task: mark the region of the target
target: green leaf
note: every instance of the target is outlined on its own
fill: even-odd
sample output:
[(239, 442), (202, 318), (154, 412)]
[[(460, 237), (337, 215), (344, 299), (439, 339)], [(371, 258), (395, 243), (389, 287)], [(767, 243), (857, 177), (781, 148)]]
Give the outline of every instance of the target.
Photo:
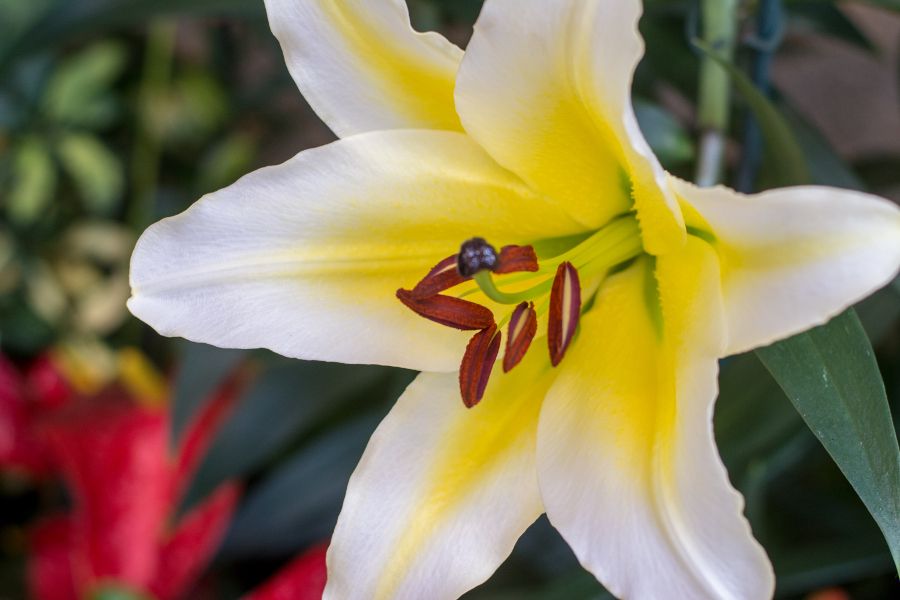
[(872, 348), (855, 313), (845, 312), (826, 325), (757, 351), (758, 355), (779, 383), (804, 420), (832, 457), (875, 519), (888, 543), (896, 565), (900, 570), (900, 452), (884, 388)]
[(110, 87), (123, 71), (126, 63), (127, 53), (122, 45), (112, 42), (101, 42), (90, 47), (64, 62), (54, 73), (49, 83), (44, 100), (44, 110), (49, 117), (65, 124), (88, 127), (100, 127), (108, 124), (116, 117), (117, 109), (115, 97), (110, 94)]
[(123, 167), (118, 158), (102, 142), (92, 135), (71, 133), (65, 135), (60, 139), (57, 149), (60, 160), (64, 168), (75, 183), (89, 211), (96, 215), (109, 215), (115, 207), (122, 194), (124, 183)]
[(7, 215), (11, 222), (23, 226), (29, 225), (37, 220), (44, 212), (49, 205), (56, 188), (57, 175), (55, 166), (46, 144), (42, 140), (35, 138), (27, 138), (16, 148), (12, 168), (12, 182), (5, 208)]
[(218, 81), (206, 73), (195, 71), (186, 74), (174, 80), (169, 88), (158, 90), (152, 94), (144, 109), (145, 126), (159, 135), (163, 143), (172, 148), (194, 147), (205, 140), (226, 121), (229, 113), (229, 99), (226, 91)]
[(769, 100), (754, 86), (753, 82), (732, 63), (718, 54), (703, 41), (696, 39), (692, 43), (729, 73), (735, 86), (749, 106), (759, 124), (766, 142), (766, 151), (775, 159), (771, 161), (772, 177), (782, 185), (807, 183), (810, 179), (809, 170), (803, 152), (794, 137), (790, 128)]
[(242, 175), (249, 171), (258, 149), (258, 144), (255, 135), (242, 132), (237, 132), (229, 135), (211, 148), (200, 161), (197, 178), (198, 182), (199, 196), (227, 186), (235, 181)]

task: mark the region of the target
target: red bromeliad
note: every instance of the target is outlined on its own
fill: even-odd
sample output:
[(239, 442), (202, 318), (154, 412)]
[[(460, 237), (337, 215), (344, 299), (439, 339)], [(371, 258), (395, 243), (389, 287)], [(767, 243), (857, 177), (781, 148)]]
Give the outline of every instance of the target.
[(28, 579), (37, 600), (62, 600), (78, 598), (106, 586), (124, 587), (153, 595), (160, 600), (176, 599), (188, 592), (218, 546), (238, 501), (239, 487), (234, 481), (220, 485), (206, 500), (174, 523), (170, 523), (193, 469), (234, 400), (236, 390), (224, 388), (206, 406), (174, 453), (168, 451), (169, 414), (162, 408), (137, 405), (127, 398), (90, 399), (54, 416), (41, 425), (42, 436), (74, 499), (73, 511), (47, 520), (34, 531)]
[(171, 522), (186, 486), (214, 434), (233, 406), (242, 382), (240, 373), (228, 379), (194, 420), (174, 451), (169, 449), (169, 411), (157, 398), (146, 400), (113, 386), (96, 396), (80, 396), (67, 381), (61, 369), (49, 358), (39, 358), (22, 374), (5, 358), (0, 356), (0, 467), (43, 477), (60, 474), (73, 499), (72, 511), (43, 519), (32, 531), (28, 575), (29, 585), (36, 600), (75, 600), (105, 587), (126, 588), (164, 600), (185, 597), (218, 546), (236, 506), (240, 486), (227, 481), (181, 519)]
[[(214, 434), (228, 416), (246, 380), (240, 370), (225, 381), (188, 426), (174, 451), (169, 448), (170, 415), (164, 404), (140, 401), (135, 395), (111, 388), (96, 397), (78, 396), (57, 363), (48, 354), (37, 359), (22, 372), (0, 354), (0, 469), (42, 478), (60, 475), (74, 500), (72, 511), (43, 518), (31, 531), (27, 578), (32, 597), (38, 600), (76, 600), (104, 591), (131, 592), (157, 600), (187, 598), (221, 541), (238, 502), (239, 488), (237, 482), (226, 482), (192, 510), (175, 520), (178, 505)], [(310, 600), (321, 597), (326, 581), (325, 544), (319, 544), (293, 560), (243, 600)]]
[(45, 355), (35, 359), (22, 374), (5, 356), (0, 355), (0, 469), (28, 475), (33, 478), (43, 477), (52, 470), (47, 451), (34, 427), (41, 419), (68, 404), (73, 399), (73, 393), (64, 377), (49, 356)]

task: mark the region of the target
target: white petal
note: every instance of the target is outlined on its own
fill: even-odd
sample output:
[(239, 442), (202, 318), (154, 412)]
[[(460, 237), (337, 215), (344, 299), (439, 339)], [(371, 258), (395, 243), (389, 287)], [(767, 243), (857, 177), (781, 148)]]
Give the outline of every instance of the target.
[(261, 169), (225, 189), (201, 199), (186, 212), (150, 227), (138, 242), (131, 262), (132, 312), (164, 335), (175, 335), (220, 346), (242, 348), (265, 347), (291, 357), (358, 363), (397, 365), (420, 370), (456, 370), (468, 336), (418, 317), (394, 298), (398, 287), (411, 288), (435, 263), (456, 251), (462, 241), (479, 234), (500, 245), (577, 231), (577, 226), (567, 217), (532, 195), (519, 181), (498, 167), (462, 133), (394, 130), (364, 134), (302, 153), (282, 165)]
[(281, 44), (289, 71), (306, 99), (320, 117), (340, 136), (383, 129), (405, 128), (460, 129), (453, 102), (453, 87), (462, 51), (436, 32), (419, 33), (411, 29), (407, 7), (404, 0), (265, 0), (271, 29)]
[(893, 203), (871, 195), (834, 188), (813, 186), (778, 189), (747, 197), (724, 187), (701, 189), (672, 177), (673, 185), (678, 194), (699, 213), (717, 239), (716, 247), (723, 263), (722, 282), (727, 322), (728, 354), (738, 353), (773, 342), (821, 324), (892, 280), (900, 267), (900, 211)]
[[(656, 281), (646, 260), (613, 277), (602, 285), (595, 307), (585, 315), (580, 332), (543, 406), (538, 433), (538, 467), (541, 490), (549, 520), (560, 530), (580, 560), (614, 595), (631, 600), (683, 599), (756, 600), (770, 597), (775, 583), (770, 565), (741, 514), (742, 499), (731, 487), (716, 450), (712, 428), (713, 403), (716, 396), (717, 353), (721, 345), (721, 311), (715, 253), (703, 242), (690, 239), (683, 251), (658, 258)], [(655, 295), (657, 284), (661, 295), (662, 329), (646, 298)]]
[(424, 373), (413, 383), (375, 433), (351, 480), (328, 554), (328, 582), (324, 598), (337, 600), (408, 599), (455, 599), (488, 578), (512, 550), (518, 538), (542, 512), (535, 468), (535, 438), (540, 402), (553, 376), (546, 357), (534, 352), (509, 374), (496, 373), (481, 403), (469, 410), (463, 407), (456, 375)]
[(457, 110), (465, 128), (497, 161), (563, 205), (589, 227), (597, 227), (635, 203), (648, 250), (655, 253), (681, 246), (684, 240), (683, 224), (677, 202), (667, 189), (664, 173), (639, 130), (631, 104), (632, 74), (644, 51), (637, 27), (642, 5), (638, 0), (487, 0), (458, 74), (456, 93)]

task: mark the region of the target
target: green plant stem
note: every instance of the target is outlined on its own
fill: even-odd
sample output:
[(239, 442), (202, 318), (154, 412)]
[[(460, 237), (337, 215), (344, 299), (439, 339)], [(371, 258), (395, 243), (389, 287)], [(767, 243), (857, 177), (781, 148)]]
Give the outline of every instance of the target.
[(153, 204), (157, 188), (161, 143), (160, 134), (153, 126), (154, 120), (152, 114), (154, 102), (169, 84), (172, 74), (175, 41), (177, 28), (175, 23), (170, 21), (158, 21), (150, 25), (142, 77), (137, 102), (137, 133), (134, 145), (131, 168), (133, 197), (128, 216), (128, 222), (137, 231), (141, 231), (153, 221)]
[[(699, 186), (712, 186), (720, 180), (723, 167), (727, 132), (730, 115), (730, 79), (728, 73), (713, 60), (705, 55), (701, 62), (698, 101), (698, 124), (700, 131), (700, 149), (695, 179)], [(703, 27), (703, 40), (721, 56), (729, 60), (733, 58), (736, 39), (738, 0), (702, 0), (701, 12)]]

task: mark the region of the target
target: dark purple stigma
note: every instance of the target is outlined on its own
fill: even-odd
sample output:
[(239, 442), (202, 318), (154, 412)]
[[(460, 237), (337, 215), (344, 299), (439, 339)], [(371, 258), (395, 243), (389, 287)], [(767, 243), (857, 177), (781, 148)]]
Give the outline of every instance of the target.
[(464, 242), (461, 247), (457, 257), (457, 268), (460, 275), (467, 278), (473, 276), (477, 273), (484, 270), (494, 271), (498, 264), (498, 254), (495, 248), (482, 238), (477, 237)]

